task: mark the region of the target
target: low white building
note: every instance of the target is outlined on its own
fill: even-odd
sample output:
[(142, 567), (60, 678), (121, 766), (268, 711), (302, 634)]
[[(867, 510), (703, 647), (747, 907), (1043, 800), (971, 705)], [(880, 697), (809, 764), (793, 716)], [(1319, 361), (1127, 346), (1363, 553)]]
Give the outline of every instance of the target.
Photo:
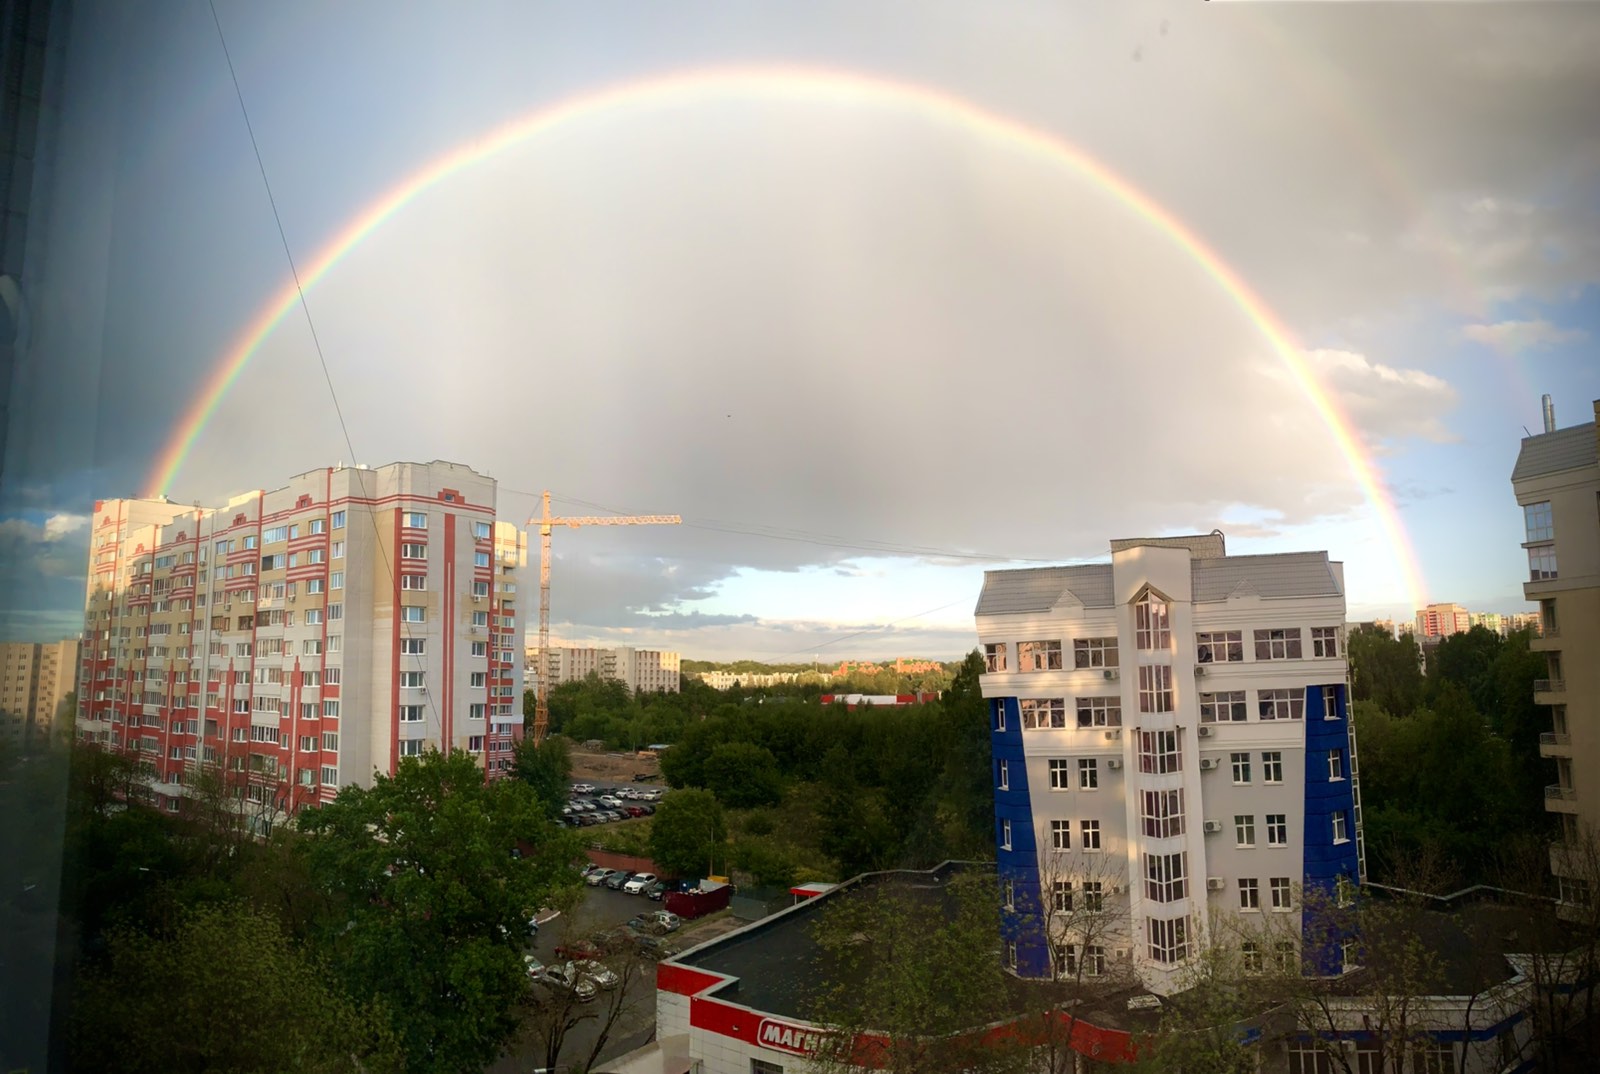
[[(549, 653), (550, 686), (582, 680), (592, 674), (622, 682), (631, 691), (660, 692), (678, 692), (680, 688), (680, 656), (678, 652), (625, 646), (608, 648), (593, 647), (552, 646)], [(541, 661), (537, 647), (528, 647), (526, 651), (526, 676), (530, 688), (536, 688)]]

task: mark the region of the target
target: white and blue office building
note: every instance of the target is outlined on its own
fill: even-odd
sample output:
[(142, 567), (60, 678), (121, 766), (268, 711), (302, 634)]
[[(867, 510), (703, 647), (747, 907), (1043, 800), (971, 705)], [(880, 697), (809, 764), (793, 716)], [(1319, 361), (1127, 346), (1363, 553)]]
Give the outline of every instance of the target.
[[(1166, 995), (1186, 987), (1184, 970), (1221, 923), (1280, 925), (1258, 933), (1292, 937), (1250, 957), (1295, 959), (1307, 974), (1339, 974), (1343, 963), (1338, 936), (1318, 928), (1313, 939), (1304, 907), (1365, 880), (1356, 744), (1348, 710), (1344, 569), (1324, 552), (1228, 556), (1221, 534), (1112, 541), (1110, 562), (987, 573), (975, 615), (987, 667), (982, 689), (991, 709), (998, 868), (1007, 890), (1005, 955), (1022, 977), (1131, 969), (1150, 991)], [(1117, 927), (1084, 930), (1086, 904)], [(1047, 933), (1057, 927), (1084, 931), (1082, 937)]]

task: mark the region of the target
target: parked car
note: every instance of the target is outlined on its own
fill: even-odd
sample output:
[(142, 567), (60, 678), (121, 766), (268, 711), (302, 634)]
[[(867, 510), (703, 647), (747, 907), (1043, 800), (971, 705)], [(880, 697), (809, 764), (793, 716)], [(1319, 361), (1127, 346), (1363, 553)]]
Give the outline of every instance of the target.
[(651, 914), (647, 912), (636, 915), (628, 920), (623, 927), (635, 933), (644, 934), (649, 934), (655, 929)]
[(640, 783), (649, 783), (654, 777), (648, 774), (641, 773), (633, 775), (633, 782)]
[(544, 964), (531, 954), (525, 954), (523, 957), (526, 975), (531, 979), (537, 979), (543, 975), (545, 968)]
[(585, 977), (602, 989), (610, 989), (616, 987), (619, 982), (617, 975), (603, 964), (592, 960), (585, 960), (574, 963), (575, 968)]
[(625, 808), (625, 811), (630, 818), (638, 818), (646, 815), (645, 807), (638, 805), (630, 805)]
[(673, 932), (681, 927), (682, 922), (680, 916), (665, 910), (659, 910), (650, 915), (652, 919), (663, 932)]
[(630, 878), (630, 874), (623, 870), (616, 870), (603, 881), (606, 887), (612, 890), (619, 890), (627, 883)]
[(590, 794), (594, 793), (595, 789), (594, 785), (587, 783), (577, 783), (572, 786), (572, 791), (577, 794)]
[(652, 804), (648, 803), (644, 803), (640, 807), (643, 811), (645, 815), (653, 815), (656, 811), (656, 807)]
[(596, 871), (599, 871), (602, 867), (597, 864), (591, 862), (585, 864), (580, 871), (580, 876), (585, 879)]
[(600, 868), (588, 875), (585, 879), (586, 884), (590, 886), (598, 886), (606, 881), (611, 875), (618, 871), (607, 868)]
[(604, 805), (608, 807), (615, 808), (622, 805), (622, 801), (613, 794), (606, 794), (600, 796), (598, 800)]
[(643, 894), (649, 899), (655, 901), (660, 901), (669, 886), (666, 881), (658, 879), (649, 885), (644, 889)]
[(570, 991), (580, 1002), (591, 1002), (598, 993), (597, 985), (578, 971), (572, 962), (557, 964), (547, 967), (537, 980), (554, 988)]
[(608, 951), (592, 939), (578, 939), (556, 946), (554, 953), (556, 958), (569, 961), (592, 961), (605, 957)]
[(638, 873), (628, 879), (622, 886), (622, 890), (628, 894), (641, 894), (645, 888), (656, 881), (657, 877), (651, 873)]

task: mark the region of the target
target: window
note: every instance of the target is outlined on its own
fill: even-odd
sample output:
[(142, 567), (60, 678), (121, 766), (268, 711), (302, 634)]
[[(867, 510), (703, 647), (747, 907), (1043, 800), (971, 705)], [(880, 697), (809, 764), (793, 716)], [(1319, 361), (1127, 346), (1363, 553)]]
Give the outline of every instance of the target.
[(324, 534), (327, 529), (327, 524), (325, 520), (321, 519), (312, 519), (309, 524), (309, 534), (314, 535)]
[(423, 752), (423, 740), (402, 740), (398, 743), (399, 749), (399, 755), (403, 757), (412, 757), (421, 756)]
[(406, 559), (423, 560), (427, 558), (427, 545), (418, 543), (403, 543), (401, 546), (401, 558)]
[(304, 624), (307, 626), (320, 625), (324, 622), (324, 613), (323, 609), (317, 609), (306, 609), (304, 613)]
[(306, 562), (309, 564), (321, 564), (325, 562), (325, 551), (320, 548), (313, 548), (306, 551)]
[(487, 676), (485, 672), (472, 672), (470, 679), (470, 687), (474, 689), (481, 689), (486, 687), (487, 683)]
[(1013, 941), (1008, 941), (1005, 946), (1006, 967), (1015, 970), (1018, 962), (1017, 953), (1017, 944)]
[(1553, 516), (1550, 502), (1546, 501), (1524, 506), (1526, 542), (1531, 543), (1553, 540)]
[(1530, 581), (1554, 580), (1558, 577), (1557, 555), (1554, 545), (1540, 545), (1528, 549)]
[(1247, 705), (1244, 691), (1228, 691), (1213, 693), (1200, 693), (1199, 698), (1200, 719), (1202, 723), (1229, 722), (1243, 722), (1247, 717)]
[(474, 521), (472, 524), (472, 533), (475, 540), (488, 540), (491, 534), (491, 530), (490, 523), (483, 521)]
[(1343, 843), (1348, 841), (1346, 812), (1341, 810), (1332, 813), (1332, 824), (1333, 840), (1335, 844)]
[(1304, 691), (1289, 689), (1274, 689), (1258, 691), (1258, 707), (1260, 720), (1297, 720), (1303, 718), (1304, 706)]
[(1089, 758), (1078, 759), (1079, 789), (1084, 790), (1093, 790), (1098, 789), (1098, 764), (1097, 759)]
[(1187, 854), (1183, 853), (1162, 855), (1145, 854), (1145, 894), (1148, 899), (1158, 902), (1172, 902), (1186, 897)]
[(1339, 632), (1337, 627), (1312, 627), (1311, 631), (1312, 651), (1313, 657), (1322, 658), (1335, 658), (1339, 656)]
[(1202, 632), (1196, 635), (1197, 653), (1197, 662), (1203, 664), (1229, 662), (1239, 662), (1243, 660), (1242, 630)]
[(337, 732), (324, 732), (321, 736), (321, 747), (323, 750), (336, 751), (338, 748), (338, 736)]
[(426, 638), (403, 637), (401, 641), (401, 654), (406, 655), (412, 655), (417, 656), (426, 655)]
[(423, 721), (424, 715), (424, 707), (420, 705), (407, 705), (399, 707), (399, 721), (403, 723), (419, 723)]
[(1262, 754), (1263, 780), (1265, 784), (1279, 784), (1283, 783), (1282, 753), (1278, 751), (1269, 751)]
[(403, 515), (402, 524), (404, 528), (419, 529), (427, 529), (427, 514), (420, 512), (405, 512)]
[(468, 718), (472, 720), (481, 720), (485, 718), (485, 704), (481, 703), (474, 703), (469, 706), (469, 714)]
[(1292, 909), (1290, 882), (1289, 877), (1276, 877), (1269, 880), (1273, 910), (1285, 911)]
[(1059, 670), (1063, 668), (1061, 645), (1060, 641), (1026, 641), (1017, 643), (1019, 670), (1024, 672), (1050, 670)]
[(1259, 943), (1255, 941), (1244, 941), (1241, 946), (1243, 970), (1248, 973), (1260, 973), (1263, 969), (1263, 960)]
[(264, 542), (268, 544), (282, 542), (288, 540), (288, 529), (286, 524), (266, 529), (263, 533), (262, 538)]
[[(1292, 1074), (1331, 1074), (1332, 1068), (1330, 1055), (1321, 1044), (1309, 1042), (1296, 1042), (1290, 1046), (1288, 1071)], [(1381, 1074), (1376, 1069), (1371, 1074)]]
[(1090, 977), (1101, 976), (1105, 971), (1105, 951), (1103, 945), (1085, 945), (1082, 964), (1084, 975)]
[(1048, 761), (1048, 768), (1050, 780), (1050, 786), (1052, 790), (1071, 790), (1070, 775), (1070, 763), (1067, 759), (1053, 758)]
[(286, 564), (286, 558), (284, 554), (281, 553), (273, 555), (263, 556), (261, 560), (261, 566), (260, 568), (262, 572), (284, 569)]
[(1140, 732), (1140, 771), (1146, 773), (1162, 774), (1180, 771), (1182, 767), (1178, 731), (1150, 731)]
[(325, 584), (323, 579), (314, 578), (307, 580), (306, 587), (307, 594), (320, 594), (324, 592)]
[(418, 623), (425, 622), (425, 608), (421, 606), (403, 606), (401, 610), (401, 618), (403, 622)]
[(1113, 637), (1074, 639), (1074, 666), (1079, 669), (1098, 668), (1114, 668), (1118, 666), (1118, 654), (1117, 639)]
[(1234, 820), (1236, 831), (1236, 845), (1240, 848), (1253, 848), (1255, 844), (1255, 834), (1254, 815), (1235, 815)]
[(1230, 755), (1232, 767), (1233, 783), (1238, 784), (1251, 784), (1251, 767), (1250, 754), (1246, 752), (1235, 752)]
[(985, 664), (987, 672), (998, 672), (1007, 670), (1006, 647), (1005, 643), (985, 644)]
[(1076, 699), (1077, 723), (1078, 728), (1099, 727), (1118, 727), (1122, 725), (1120, 706), (1120, 699), (1116, 697), (1090, 697)]
[(336, 602), (326, 605), (326, 615), (328, 620), (333, 621), (342, 620), (343, 616), (343, 603)]
[(401, 590), (406, 591), (426, 591), (426, 575), (416, 574), (402, 574), (401, 579)]
[(1343, 761), (1343, 752), (1337, 748), (1328, 751), (1327, 761), (1328, 767), (1328, 781), (1340, 781), (1344, 780)]
[(299, 558), (300, 554), (297, 552), (292, 552), (288, 554), (287, 565), (290, 569), (298, 566), (300, 561)]
[(1300, 628), (1274, 628), (1254, 631), (1255, 657), (1258, 661), (1297, 659), (1302, 658), (1301, 632)]
[(401, 671), (400, 676), (400, 684), (401, 688), (419, 689), (424, 687), (425, 672), (419, 671)]
[(1147, 919), (1149, 954), (1154, 961), (1165, 963), (1174, 963), (1186, 959), (1188, 954), (1187, 919), (1182, 917), (1168, 920), (1158, 919)]
[[(1005, 704), (1003, 700), (996, 700), (996, 706), (997, 730), (1001, 731), (1005, 730)], [(471, 642), (470, 653), (471, 657), (485, 657), (487, 653), (487, 643), (482, 641)]]
[(1019, 709), (1023, 728), (1027, 730), (1038, 729), (1061, 728), (1066, 727), (1065, 714), (1065, 700), (1061, 698), (1028, 699), (1019, 699)]
[(489, 595), (489, 583), (486, 581), (475, 581), (472, 585), (472, 597), (479, 599), (486, 599)]
[(1291, 973), (1295, 970), (1295, 946), (1293, 941), (1275, 941), (1274, 946), (1275, 961), (1280, 972)]
[[(996, 762), (996, 787), (1000, 790), (1009, 790), (1009, 764), (1007, 759), (1001, 759)], [(479, 679), (480, 675), (474, 674), (474, 680)]]
[(1001, 824), (1001, 848), (1007, 850), (1012, 849), (1012, 823), (1010, 819), (1002, 819)]
[(474, 553), (474, 561), (475, 567), (482, 568), (487, 568), (491, 566), (490, 557), (490, 553), (486, 551), (478, 551)]
[(1082, 884), (1083, 898), (1083, 908), (1086, 912), (1097, 913), (1104, 912), (1104, 885), (1102, 881), (1087, 881)]
[(330, 558), (335, 559), (339, 559), (345, 556), (345, 541), (335, 541), (331, 543), (330, 554)]
[(1101, 841), (1100, 822), (1096, 820), (1085, 820), (1080, 822), (1080, 831), (1082, 848), (1087, 851), (1097, 851), (1101, 849)]
[(1164, 650), (1170, 648), (1170, 613), (1168, 604), (1148, 589), (1135, 604), (1135, 624), (1136, 648), (1143, 650)]
[(1183, 790), (1143, 791), (1141, 813), (1144, 835), (1154, 838), (1169, 838), (1183, 835), (1185, 826)]
[(1255, 878), (1240, 878), (1238, 882), (1239, 892), (1239, 906), (1242, 911), (1260, 911), (1260, 902), (1259, 881)]
[(1433, 1041), (1422, 1041), (1412, 1045), (1412, 1061), (1410, 1069), (1413, 1074), (1456, 1074), (1455, 1049), (1453, 1044)]
[(1063, 820), (1057, 819), (1050, 822), (1051, 826), (1052, 848), (1056, 850), (1065, 850), (1070, 849), (1070, 836), (1071, 824), (1070, 820)]
[(1267, 834), (1267, 842), (1269, 846), (1278, 847), (1288, 846), (1286, 814), (1266, 814), (1265, 819)]
[(488, 613), (485, 611), (476, 611), (472, 613), (471, 625), (475, 627), (485, 627), (488, 623)]
[(1144, 713), (1163, 713), (1173, 711), (1172, 668), (1167, 665), (1140, 665), (1139, 670), (1139, 697), (1140, 711)]
[(1003, 907), (1007, 910), (1015, 910), (1016, 905), (1015, 892), (1015, 881), (1008, 878), (1003, 883)]
[(300, 534), (299, 524), (290, 524), (289, 529), (288, 536), (290, 540), (294, 540), (298, 538)]
[(317, 748), (317, 741), (315, 736), (301, 736), (299, 739), (299, 750), (303, 752), (314, 752)]
[(338, 653), (342, 651), (342, 635), (334, 634), (329, 634), (326, 639), (326, 652), (330, 654)]
[(1073, 908), (1071, 880), (1053, 880), (1052, 891), (1052, 907), (1054, 912), (1062, 913), (1071, 912)]

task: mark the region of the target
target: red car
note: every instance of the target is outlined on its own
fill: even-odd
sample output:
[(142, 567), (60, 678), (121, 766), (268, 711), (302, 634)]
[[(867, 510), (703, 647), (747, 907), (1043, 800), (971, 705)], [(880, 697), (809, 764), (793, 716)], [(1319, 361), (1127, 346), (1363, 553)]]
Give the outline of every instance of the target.
[(626, 811), (629, 816), (635, 818), (647, 815), (647, 811), (639, 805), (631, 805), (626, 807)]

